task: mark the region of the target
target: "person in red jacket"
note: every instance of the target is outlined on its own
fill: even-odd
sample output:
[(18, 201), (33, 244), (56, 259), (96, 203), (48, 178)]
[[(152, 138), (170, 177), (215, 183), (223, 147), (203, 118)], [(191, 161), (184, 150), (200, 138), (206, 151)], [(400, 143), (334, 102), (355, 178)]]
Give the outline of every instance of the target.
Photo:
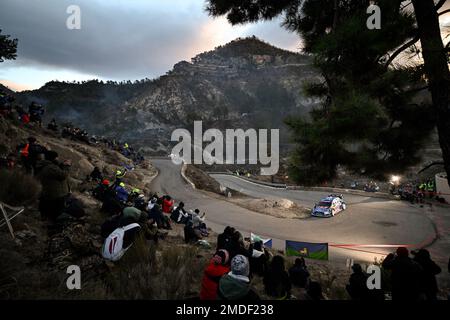
[(169, 195), (167, 195), (163, 197), (162, 211), (167, 214), (169, 214), (171, 213), (173, 208), (174, 202)]
[(200, 298), (202, 300), (216, 300), (219, 282), (222, 276), (226, 274), (230, 271), (229, 260), (229, 254), (227, 250), (221, 249), (216, 252), (214, 256), (211, 260), (209, 265), (205, 269), (201, 287)]

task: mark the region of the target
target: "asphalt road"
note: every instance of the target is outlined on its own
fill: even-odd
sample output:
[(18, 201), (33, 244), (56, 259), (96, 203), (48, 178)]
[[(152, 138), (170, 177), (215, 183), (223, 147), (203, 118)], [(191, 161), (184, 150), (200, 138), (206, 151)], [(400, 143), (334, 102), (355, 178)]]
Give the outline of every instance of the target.
[[(372, 261), (375, 257), (379, 258), (388, 252), (392, 252), (396, 248), (382, 247), (388, 245), (406, 245), (419, 246), (431, 241), (436, 236), (435, 227), (430, 219), (425, 213), (426, 209), (404, 202), (352, 195), (345, 196), (349, 209), (331, 218), (282, 219), (250, 211), (226, 201), (213, 198), (206, 193), (192, 188), (181, 176), (180, 167), (167, 160), (155, 159), (151, 161), (159, 171), (159, 175), (152, 181), (152, 190), (164, 194), (169, 194), (177, 201), (183, 201), (187, 208), (198, 208), (203, 212), (207, 212), (207, 224), (216, 232), (221, 232), (226, 225), (234, 226), (246, 236), (251, 232), (273, 239), (274, 247), (278, 249), (284, 249), (284, 240), (315, 242), (328, 242), (330, 246), (330, 260), (345, 260), (349, 258), (356, 260)], [(328, 194), (322, 192), (273, 189), (254, 184), (235, 177), (216, 174), (215, 178), (223, 185), (239, 191), (248, 195), (260, 198), (285, 198), (311, 208), (317, 200)]]

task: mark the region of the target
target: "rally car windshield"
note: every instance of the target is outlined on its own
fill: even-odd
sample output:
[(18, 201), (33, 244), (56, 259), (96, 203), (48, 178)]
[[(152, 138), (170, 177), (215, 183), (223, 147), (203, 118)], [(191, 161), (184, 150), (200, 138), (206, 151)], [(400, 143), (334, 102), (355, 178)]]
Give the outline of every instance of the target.
[(323, 207), (330, 207), (331, 203), (332, 202), (324, 202), (322, 201), (318, 203), (318, 206)]

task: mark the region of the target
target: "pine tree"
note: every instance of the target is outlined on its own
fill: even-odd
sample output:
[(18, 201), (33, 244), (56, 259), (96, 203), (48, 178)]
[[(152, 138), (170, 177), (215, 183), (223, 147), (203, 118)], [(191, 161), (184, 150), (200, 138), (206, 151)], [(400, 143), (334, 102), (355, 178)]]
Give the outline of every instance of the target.
[(322, 98), (320, 107), (312, 111), (309, 118), (290, 118), (285, 121), (293, 130), (298, 147), (292, 157), (292, 176), (302, 183), (315, 183), (334, 178), (338, 165), (344, 165), (357, 171), (380, 176), (387, 173), (400, 172), (419, 161), (418, 153), (435, 124), (436, 112), (428, 105), (418, 105), (413, 103), (414, 94), (423, 86), (423, 69), (421, 65), (401, 65), (393, 63), (396, 57), (417, 42), (410, 40), (417, 37), (418, 32), (414, 15), (403, 8), (403, 0), (376, 0), (382, 11), (382, 30), (369, 30), (366, 25), (367, 15), (366, 10), (372, 1), (366, 0), (321, 0), (243, 1), (210, 0), (207, 9), (212, 16), (226, 15), (231, 24), (268, 20), (283, 15), (283, 26), (301, 36), (305, 53), (313, 55), (316, 67), (321, 71), (323, 82), (305, 84), (305, 93)]
[(1, 34), (2, 30), (0, 28), (0, 62), (4, 62), (6, 60), (15, 60), (17, 56), (17, 48), (18, 40), (16, 39), (12, 39), (11, 40), (10, 35), (5, 35)]

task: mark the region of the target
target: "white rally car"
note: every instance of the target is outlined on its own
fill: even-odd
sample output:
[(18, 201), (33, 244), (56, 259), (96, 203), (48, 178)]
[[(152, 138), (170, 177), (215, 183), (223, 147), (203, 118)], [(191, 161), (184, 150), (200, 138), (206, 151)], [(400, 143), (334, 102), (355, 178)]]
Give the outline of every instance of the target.
[(315, 205), (312, 210), (311, 213), (312, 216), (321, 217), (331, 217), (340, 212), (346, 209), (346, 204), (343, 199), (343, 195), (336, 195), (332, 194), (327, 197), (320, 200), (320, 202)]

